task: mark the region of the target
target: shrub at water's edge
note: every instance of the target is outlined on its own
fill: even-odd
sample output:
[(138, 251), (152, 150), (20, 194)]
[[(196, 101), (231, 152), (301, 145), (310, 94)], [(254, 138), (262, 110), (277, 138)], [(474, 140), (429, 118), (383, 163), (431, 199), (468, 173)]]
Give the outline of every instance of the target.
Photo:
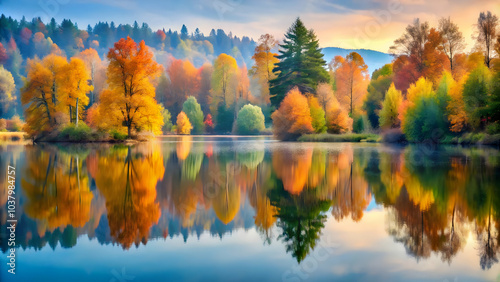
[(249, 104), (247, 104), (238, 112), (237, 121), (236, 119), (237, 126), (237, 130), (238, 134), (248, 134), (253, 135), (258, 134), (265, 129), (265, 118), (260, 107)]
[(380, 136), (376, 134), (358, 134), (354, 133), (350, 134), (332, 134), (324, 133), (322, 134), (306, 134), (299, 137), (296, 141), (303, 142), (380, 142)]
[(289, 91), (281, 103), (280, 107), (272, 114), (274, 135), (281, 140), (294, 140), (302, 135), (314, 132), (313, 126), (307, 99), (306, 97), (302, 95), (297, 87)]
[[(131, 139), (127, 139), (127, 134), (114, 129), (109, 131), (98, 130), (90, 127), (84, 123), (77, 124), (79, 125), (72, 124), (68, 124), (38, 138), (33, 140), (36, 142), (72, 142), (81, 143), (104, 142), (109, 142), (113, 143), (118, 142), (124, 142)], [(144, 133), (138, 133), (134, 138), (134, 140), (143, 141), (149, 140), (154, 137)]]

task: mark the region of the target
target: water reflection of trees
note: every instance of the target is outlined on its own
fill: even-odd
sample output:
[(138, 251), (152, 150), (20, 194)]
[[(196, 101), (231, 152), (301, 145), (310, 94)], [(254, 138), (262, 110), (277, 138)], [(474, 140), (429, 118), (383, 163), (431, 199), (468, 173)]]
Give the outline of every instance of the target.
[(93, 196), (89, 186), (89, 178), (87, 172), (85, 159), (88, 152), (84, 151), (76, 152), (65, 152), (62, 150), (49, 149), (45, 150), (37, 150), (30, 148), (26, 150), (26, 155), (30, 160), (22, 174), (29, 177), (23, 177), (21, 183), (26, 200), (24, 207), (24, 212), (30, 217), (38, 221), (38, 233), (43, 234), (47, 230), (52, 231), (59, 228), (63, 229), (70, 224), (73, 227), (81, 227), (90, 219), (90, 206)]
[(269, 191), (268, 195), (271, 200), (271, 205), (277, 208), (276, 218), (278, 219), (277, 225), (281, 230), (281, 235), (277, 238), (282, 240), (286, 246), (286, 251), (291, 253), (294, 258), (299, 262), (305, 259), (309, 252), (314, 249), (320, 237), (322, 229), (326, 220), (326, 216), (324, 212), (328, 211), (331, 203), (326, 200), (322, 200), (316, 196), (312, 190), (307, 190), (297, 195), (289, 193), (285, 189), (281, 181), (277, 180), (276, 187)]
[[(402, 243), (409, 254), (419, 259), (429, 257), (431, 253), (438, 253), (443, 261), (450, 263), (455, 255), (464, 248), (470, 232), (474, 233), (480, 258), (480, 264), (483, 269), (489, 268), (498, 261), (497, 256), (499, 249), (497, 245), (498, 234), (497, 224), (499, 217), (498, 192), (496, 187), (499, 179), (495, 173), (498, 169), (498, 152), (486, 149), (482, 151), (473, 149), (463, 150), (450, 148), (427, 152), (423, 151), (419, 148), (410, 147), (395, 153), (372, 157), (380, 161), (378, 170), (372, 167), (368, 169), (375, 198), (389, 208), (388, 232), (394, 237), (395, 241)], [(397, 193), (380, 179), (390, 166), (390, 179), (398, 179), (390, 183), (397, 183)], [(391, 163), (384, 171), (383, 162)], [(372, 161), (372, 166), (376, 165), (377, 161)], [(402, 168), (394, 170), (395, 165)]]
[[(117, 243), (126, 249), (133, 245), (146, 244), (148, 239), (181, 236), (186, 240), (191, 236), (199, 236), (205, 232), (220, 237), (235, 230), (254, 228), (260, 233), (264, 243), (271, 244), (276, 240), (282, 241), (290, 254), (300, 262), (310, 253), (320, 238), (328, 212), (337, 221), (350, 220), (361, 221), (372, 199), (387, 209), (386, 229), (396, 242), (404, 245), (408, 254), (419, 260), (438, 254), (444, 262), (450, 263), (467, 243), (477, 245), (479, 263), (484, 270), (498, 262), (500, 217), (499, 180), (499, 153), (492, 149), (461, 149), (456, 147), (433, 150), (419, 147), (393, 148), (374, 146), (355, 147), (346, 144), (332, 148), (320, 145), (302, 144), (284, 144), (270, 149), (258, 141), (234, 148), (211, 142), (197, 142), (188, 136), (179, 143), (143, 144), (131, 147), (123, 146), (77, 148), (69, 146), (28, 147), (24, 150), (0, 150), (0, 168), (14, 161), (23, 167), (23, 201), (19, 208), (20, 216), (17, 239), (21, 246), (39, 249), (46, 245), (68, 247), (75, 245), (77, 237), (84, 234), (104, 244)], [(0, 202), (5, 204), (6, 185), (1, 185)], [(6, 224), (6, 213), (3, 207), (0, 211), (2, 227)], [(470, 233), (475, 242), (467, 242)], [(2, 242), (3, 252), (8, 247)]]
[(93, 165), (88, 169), (95, 181), (97, 186), (106, 200), (107, 214), (111, 236), (126, 249), (134, 242), (138, 246), (141, 242), (145, 244), (149, 236), (149, 231), (152, 225), (157, 223), (161, 213), (159, 205), (156, 201), (156, 184), (164, 175), (163, 158), (159, 151), (160, 150), (153, 145), (134, 150), (130, 147), (117, 148), (106, 152), (96, 152), (89, 157), (89, 161)]

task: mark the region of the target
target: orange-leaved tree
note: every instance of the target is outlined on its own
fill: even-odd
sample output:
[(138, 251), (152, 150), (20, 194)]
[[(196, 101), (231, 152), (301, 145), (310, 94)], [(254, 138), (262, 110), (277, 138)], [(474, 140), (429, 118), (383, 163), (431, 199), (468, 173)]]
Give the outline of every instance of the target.
[(468, 118), (467, 113), (465, 109), (465, 102), (463, 98), (463, 87), (467, 77), (466, 75), (465, 77), (451, 87), (450, 92), (451, 99), (447, 107), (448, 113), (449, 111), (448, 119), (450, 123), (450, 131), (455, 132), (461, 132), (468, 123)]
[(331, 68), (335, 70), (335, 81), (337, 89), (337, 93), (340, 102), (345, 108), (349, 109), (349, 113), (352, 115), (362, 104), (367, 92), (367, 87), (369, 83), (368, 68), (363, 59), (362, 56), (355, 52), (353, 52), (344, 57), (336, 56), (331, 64)]
[(119, 127), (123, 126), (127, 128), (128, 138), (132, 133), (132, 129), (136, 129), (141, 130), (148, 129), (155, 133), (160, 134), (163, 124), (163, 120), (159, 106), (155, 98), (155, 89), (151, 80), (160, 75), (161, 70), (161, 66), (153, 60), (153, 54), (143, 41), (138, 44), (128, 36), (127, 39), (120, 39), (109, 51), (107, 56), (109, 61), (107, 72), (107, 80), (108, 88), (101, 93), (100, 102), (100, 113), (112, 120), (116, 121), (114, 127)]
[(284, 140), (294, 139), (303, 134), (312, 133), (314, 130), (312, 126), (312, 120), (308, 103), (307, 98), (300, 93), (299, 89), (295, 87), (287, 93), (278, 110), (275, 111), (272, 115), (274, 133), (279, 139)]
[(350, 118), (348, 112), (342, 106), (334, 96), (333, 96), (326, 106), (326, 120), (327, 132), (337, 134), (342, 133), (346, 133), (352, 130), (353, 120), (354, 119)]
[(186, 114), (182, 111), (178, 114), (177, 119), (177, 124), (176, 122), (177, 128), (177, 133), (186, 135), (190, 134), (190, 133), (193, 128), (193, 127)]
[(200, 83), (199, 84), (200, 79), (198, 71), (189, 60), (173, 59), (166, 71), (170, 82), (165, 99), (166, 106), (172, 113), (175, 117), (182, 109), (182, 105), (188, 96), (192, 96), (197, 97), (198, 95)]
[(254, 66), (251, 67), (250, 73), (253, 77), (257, 79), (260, 87), (260, 99), (261, 103), (270, 103), (269, 81), (276, 78), (276, 74), (272, 71), (279, 60), (276, 53), (271, 51), (277, 46), (278, 42), (272, 35), (268, 34), (263, 34), (259, 39), (259, 43), (256, 47), (252, 58), (255, 62)]

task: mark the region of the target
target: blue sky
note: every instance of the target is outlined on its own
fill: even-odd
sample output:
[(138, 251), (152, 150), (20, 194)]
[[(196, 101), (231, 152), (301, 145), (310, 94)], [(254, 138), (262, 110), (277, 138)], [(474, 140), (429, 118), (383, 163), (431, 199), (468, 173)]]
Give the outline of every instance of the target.
[(331, 0), (281, 0), (277, 1), (255, 0), (180, 0), (175, 1), (145, 0), (141, 1), (129, 0), (0, 0), (0, 12), (19, 19), (24, 15), (28, 19), (39, 15), (46, 23), (52, 16), (59, 22), (64, 18), (69, 18), (78, 23), (80, 28), (84, 28), (89, 24), (93, 25), (99, 21), (113, 21), (117, 24), (121, 23), (146, 22), (154, 29), (163, 28), (177, 30), (185, 23), (190, 31), (198, 27), (207, 35), (212, 28), (220, 28), (239, 36), (247, 35), (256, 39), (263, 33), (270, 33), (281, 39), (283, 34), (296, 17), (300, 16), (308, 27), (316, 31), (322, 47), (333, 46), (347, 48), (366, 48), (386, 52), (394, 39), (401, 35), (406, 25), (417, 17), (428, 21), (435, 27), (439, 18), (451, 16), (459, 25), (468, 43), (468, 50), (472, 47), (473, 24), (476, 22), (479, 12), (489, 10), (500, 15), (500, 1), (494, 0), (356, 0), (349, 1)]

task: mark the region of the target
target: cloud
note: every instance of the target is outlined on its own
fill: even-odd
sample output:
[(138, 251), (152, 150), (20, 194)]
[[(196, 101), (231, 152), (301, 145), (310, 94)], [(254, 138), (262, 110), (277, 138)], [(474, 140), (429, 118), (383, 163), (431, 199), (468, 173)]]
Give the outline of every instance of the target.
[(64, 18), (70, 18), (81, 26), (93, 25), (99, 21), (113, 21), (117, 24), (121, 23), (146, 22), (154, 29), (163, 28), (177, 30), (185, 23), (190, 31), (198, 27), (206, 35), (212, 29), (220, 28), (239, 36), (249, 36), (256, 39), (263, 33), (270, 33), (280, 39), (293, 21), (299, 16), (304, 20), (306, 26), (315, 30), (322, 46), (335, 46), (347, 48), (367, 48), (386, 52), (393, 41), (403, 33), (405, 27), (417, 17), (424, 21), (429, 21), (432, 26), (437, 26), (438, 18), (450, 16), (459, 25), (470, 47), (473, 43), (471, 36), (479, 12), (486, 10), (500, 11), (500, 2), (496, 0), (455, 0), (353, 0), (349, 1), (337, 0), (279, 0), (275, 1), (261, 0), (248, 1), (244, 0), (204, 0), (165, 1), (157, 0), (142, 1), (128, 0), (110, 0), (106, 1), (92, 0), (42, 0), (35, 2), (27, 0), (2, 0), (2, 12), (19, 19), (24, 15), (28, 18), (41, 15), (47, 22), (52, 16), (59, 22)]

